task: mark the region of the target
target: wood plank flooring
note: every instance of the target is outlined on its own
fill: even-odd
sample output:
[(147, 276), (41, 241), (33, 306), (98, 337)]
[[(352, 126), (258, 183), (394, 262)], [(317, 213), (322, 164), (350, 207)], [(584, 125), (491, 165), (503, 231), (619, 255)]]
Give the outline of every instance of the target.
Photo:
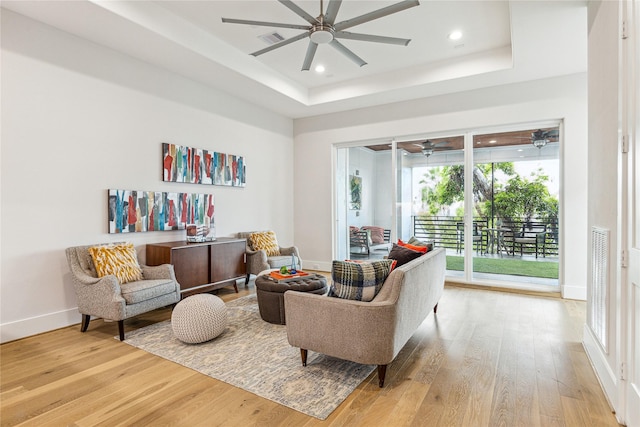
[[(385, 388), (378, 388), (375, 371), (323, 422), (122, 343), (113, 338), (117, 333), (117, 324), (94, 320), (85, 334), (75, 326), (4, 344), (0, 348), (1, 375), (0, 418), (2, 426), (317, 426), (618, 426), (581, 345), (586, 306), (583, 302), (447, 285), (436, 317), (430, 315), (388, 368)], [(125, 321), (127, 331), (170, 318), (170, 309), (162, 309)], [(216, 292), (227, 302), (255, 291), (252, 283), (237, 294), (227, 287)]]

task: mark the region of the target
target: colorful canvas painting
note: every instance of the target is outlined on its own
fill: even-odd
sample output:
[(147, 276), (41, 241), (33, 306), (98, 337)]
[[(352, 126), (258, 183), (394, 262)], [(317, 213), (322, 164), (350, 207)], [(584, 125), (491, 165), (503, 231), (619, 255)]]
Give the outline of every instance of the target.
[(246, 183), (246, 167), (244, 157), (172, 144), (162, 143), (163, 155), (163, 180), (167, 182), (175, 182), (244, 187)]
[(187, 225), (203, 226), (208, 229), (214, 229), (214, 195), (208, 194), (162, 192), (109, 189), (108, 194), (108, 217), (109, 233), (121, 233), (155, 231), (180, 230), (186, 229)]

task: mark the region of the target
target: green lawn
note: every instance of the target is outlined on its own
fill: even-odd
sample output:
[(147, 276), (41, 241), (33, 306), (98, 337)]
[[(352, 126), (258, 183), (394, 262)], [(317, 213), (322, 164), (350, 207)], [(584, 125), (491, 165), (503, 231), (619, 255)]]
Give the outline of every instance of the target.
[[(516, 259), (481, 258), (475, 257), (474, 264), (474, 272), (513, 275), (557, 279), (558, 277), (558, 263), (545, 261), (531, 261)], [(459, 256), (447, 256), (447, 270), (463, 271), (463, 257)]]

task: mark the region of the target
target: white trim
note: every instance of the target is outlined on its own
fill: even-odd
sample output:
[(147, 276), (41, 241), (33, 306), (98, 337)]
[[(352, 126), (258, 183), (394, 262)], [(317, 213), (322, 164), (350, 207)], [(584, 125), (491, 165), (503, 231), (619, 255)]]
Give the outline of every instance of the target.
[(76, 307), (70, 309), (10, 322), (0, 325), (0, 343), (3, 343), (50, 331), (76, 324), (81, 323), (81, 316)]
[(587, 291), (586, 287), (582, 286), (561, 285), (561, 290), (562, 298), (565, 299), (579, 300), (586, 301), (587, 299)]
[[(584, 327), (583, 346), (594, 371), (607, 399), (609, 405), (612, 409), (617, 406), (618, 398), (617, 377), (607, 362), (606, 355), (603, 353), (602, 348), (599, 344), (597, 339), (589, 328), (585, 323)], [(620, 416), (616, 413), (616, 417)]]

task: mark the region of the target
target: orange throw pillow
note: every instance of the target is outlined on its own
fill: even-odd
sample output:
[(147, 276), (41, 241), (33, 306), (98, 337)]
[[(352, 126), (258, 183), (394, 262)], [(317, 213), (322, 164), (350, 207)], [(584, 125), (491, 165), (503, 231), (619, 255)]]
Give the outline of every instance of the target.
[(428, 247), (424, 246), (419, 246), (413, 245), (406, 243), (399, 239), (397, 245), (405, 247), (411, 249), (415, 251), (423, 253), (427, 253), (428, 249)]

